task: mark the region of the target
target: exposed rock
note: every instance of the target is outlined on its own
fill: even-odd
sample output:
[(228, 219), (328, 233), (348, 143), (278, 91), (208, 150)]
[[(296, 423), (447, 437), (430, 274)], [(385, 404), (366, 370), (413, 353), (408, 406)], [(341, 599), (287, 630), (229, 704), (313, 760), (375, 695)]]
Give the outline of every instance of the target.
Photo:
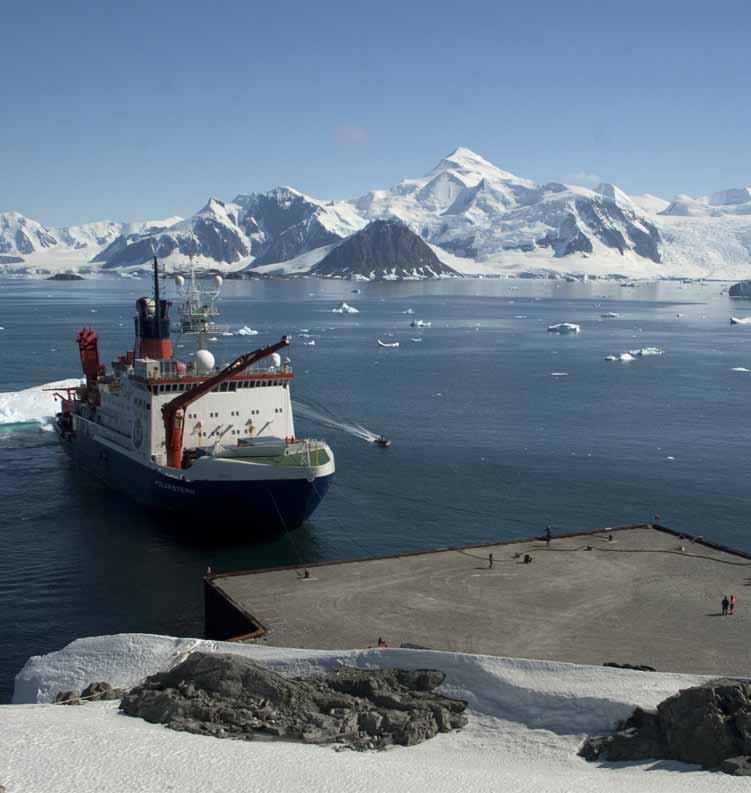
[(588, 760), (605, 759), (610, 761), (650, 759), (670, 759), (741, 775), (751, 775), (748, 757), (751, 753), (751, 683), (721, 678), (696, 687), (684, 689), (660, 703), (655, 713), (637, 708), (629, 719), (619, 725), (615, 735), (587, 739), (579, 753)]
[(745, 298), (751, 298), (751, 280), (744, 280), (731, 286), (728, 293), (730, 297)]
[(350, 237), (327, 254), (310, 272), (316, 275), (349, 277), (356, 274), (371, 278), (434, 277), (441, 275), (459, 275), (452, 268), (442, 263), (428, 245), (416, 234), (400, 222), (392, 220), (375, 220), (363, 229)]
[(47, 278), (47, 280), (62, 281), (77, 281), (84, 280), (84, 278), (78, 274), (69, 272), (63, 273), (58, 273)]
[(740, 756), (738, 757), (728, 758), (723, 761), (720, 767), (720, 770), (726, 773), (738, 776), (751, 776), (751, 757), (747, 756)]
[(606, 667), (626, 669), (630, 670), (639, 671), (656, 672), (657, 670), (653, 667), (646, 665), (636, 665), (628, 663), (606, 662), (602, 665)]
[(114, 700), (121, 699), (124, 693), (123, 689), (114, 688), (107, 682), (96, 682), (90, 684), (81, 692), (81, 698), (88, 701), (109, 700)]
[(55, 703), (58, 703), (70, 705), (75, 705), (82, 704), (80, 699), (81, 693), (77, 690), (67, 690), (65, 691), (59, 691), (55, 698)]
[(412, 745), (444, 732), (464, 726), (468, 722), (463, 713), (467, 703), (434, 694), (434, 689), (444, 681), (444, 673), (428, 670), (362, 670), (345, 668), (321, 677), (289, 679), (239, 655), (195, 653), (173, 669), (153, 676), (123, 696), (121, 708), (125, 713), (181, 731), (247, 740), (263, 735), (313, 743), (341, 743), (356, 749), (383, 748), (391, 744)]

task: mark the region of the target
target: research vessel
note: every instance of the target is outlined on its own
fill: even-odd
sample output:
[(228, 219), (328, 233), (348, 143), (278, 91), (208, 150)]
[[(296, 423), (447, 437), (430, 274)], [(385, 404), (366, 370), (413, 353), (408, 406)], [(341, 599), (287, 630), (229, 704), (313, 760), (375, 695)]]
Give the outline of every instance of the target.
[(63, 405), (54, 423), (60, 442), (81, 471), (145, 505), (185, 516), (189, 520), (207, 517), (215, 527), (228, 522), (248, 537), (294, 529), (313, 513), (327, 491), (335, 471), (334, 455), (326, 441), (296, 437), (290, 390), (294, 375), (290, 360), (282, 356), (289, 344), (288, 337), (243, 355), (219, 368), (206, 342), (223, 328), (215, 323), (221, 278), (216, 275), (210, 287), (199, 286), (192, 268), (187, 279), (178, 274), (175, 281), (182, 299), (177, 320), (180, 337), (195, 339), (196, 350), (184, 360), (174, 354), (170, 331), (171, 301), (161, 298), (159, 268), (155, 257), (153, 267), (153, 297), (141, 297), (136, 303), (134, 347), (113, 361), (109, 371), (101, 364), (97, 332), (86, 326), (76, 336), (85, 381), (79, 387), (58, 395)]

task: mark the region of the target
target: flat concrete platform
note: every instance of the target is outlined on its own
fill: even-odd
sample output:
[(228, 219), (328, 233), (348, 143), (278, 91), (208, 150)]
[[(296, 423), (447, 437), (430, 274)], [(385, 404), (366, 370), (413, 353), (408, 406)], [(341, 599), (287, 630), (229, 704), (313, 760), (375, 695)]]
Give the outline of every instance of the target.
[[(391, 647), (406, 643), (439, 650), (596, 664), (610, 661), (654, 666), (657, 670), (713, 674), (751, 675), (751, 559), (745, 554), (682, 539), (669, 530), (648, 525), (556, 538), (550, 543), (534, 540), (311, 566), (306, 579), (299, 568), (220, 574), (205, 579), (207, 593), (238, 613), (257, 629), (253, 640), (297, 648), (346, 649), (374, 646), (381, 635)], [(722, 594), (735, 594), (739, 604), (735, 616), (720, 616)], [(207, 627), (212, 622), (215, 638), (232, 638), (216, 635), (218, 623), (207, 598)], [(513, 555), (532, 554), (530, 565)], [(488, 568), (489, 553), (494, 554), (494, 567)]]

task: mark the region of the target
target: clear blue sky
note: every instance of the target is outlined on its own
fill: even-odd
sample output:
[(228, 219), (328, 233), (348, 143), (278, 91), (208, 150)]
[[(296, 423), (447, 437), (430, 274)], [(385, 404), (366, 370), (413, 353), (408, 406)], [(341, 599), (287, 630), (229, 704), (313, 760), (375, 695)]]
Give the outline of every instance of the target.
[(734, 0), (718, 3), (633, 0), (627, 3), (538, 0), (534, 2), (304, 2), (109, 1), (4, 3), (0, 55), (0, 211), (14, 209), (50, 225), (108, 219), (131, 220), (196, 212), (210, 194), (230, 200), (237, 194), (287, 183), (318, 197), (348, 198), (425, 172), (457, 145), (469, 146), (503, 168), (538, 181), (580, 181), (590, 174), (617, 183), (630, 192), (699, 194), (751, 182), (751, 118), (749, 59), (751, 4)]

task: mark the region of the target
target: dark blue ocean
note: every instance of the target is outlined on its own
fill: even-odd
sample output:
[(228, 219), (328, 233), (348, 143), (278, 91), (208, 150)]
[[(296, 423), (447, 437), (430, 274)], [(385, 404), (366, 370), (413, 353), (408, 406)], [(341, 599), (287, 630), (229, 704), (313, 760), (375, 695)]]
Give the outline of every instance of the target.
[[(202, 575), (208, 565), (221, 570), (386, 553), (538, 534), (549, 524), (566, 531), (660, 519), (664, 524), (738, 547), (751, 548), (749, 462), (751, 374), (731, 371), (735, 367), (751, 368), (751, 326), (729, 326), (728, 317), (751, 312), (721, 293), (722, 285), (655, 284), (623, 289), (617, 283), (483, 280), (362, 284), (303, 279), (224, 283), (221, 321), (260, 330), (258, 337), (222, 337), (213, 347), (219, 362), (279, 337), (307, 330), (317, 343), (309, 347), (294, 339), (290, 354), (297, 374), (293, 396), (352, 419), (393, 439), (393, 448), (383, 451), (350, 435), (298, 420), (298, 433), (326, 437), (336, 453), (337, 480), (308, 526), (264, 545), (215, 543), (211, 524), (182, 534), (179, 527), (163, 525), (134, 505), (75, 474), (51, 433), (36, 423), (0, 426), (0, 702), (9, 700), (13, 677), (30, 655), (54, 651), (79, 636), (128, 631), (202, 635)], [(90, 323), (98, 330), (105, 361), (131, 347), (133, 303), (149, 286), (147, 281), (102, 279), (83, 282), (0, 281), (0, 392), (13, 391), (79, 374), (75, 331)], [(664, 349), (664, 355), (608, 364), (604, 356), (650, 345)], [(562, 337), (545, 331), (548, 325), (564, 321), (581, 324), (581, 334)], [(343, 299), (361, 311), (343, 316), (330, 311)], [(409, 328), (411, 317), (432, 322), (430, 329)], [(401, 342), (398, 349), (379, 348), (378, 339)]]

